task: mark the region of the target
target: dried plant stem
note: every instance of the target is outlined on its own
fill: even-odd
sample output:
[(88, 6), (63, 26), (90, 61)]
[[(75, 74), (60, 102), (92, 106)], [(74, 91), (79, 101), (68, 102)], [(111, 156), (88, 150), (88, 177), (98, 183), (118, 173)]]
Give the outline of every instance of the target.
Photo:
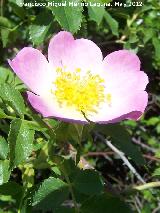
[[(98, 157), (96, 156), (101, 156), (105, 157), (108, 156), (113, 155), (116, 153), (112, 151), (103, 151), (105, 152), (101, 151), (103, 152), (97, 151), (99, 152), (88, 152), (88, 153), (84, 155), (84, 157), (93, 156)], [(160, 158), (152, 156), (152, 155), (143, 154), (143, 157), (152, 161), (155, 161), (160, 162)]]
[(156, 149), (152, 148), (145, 144), (141, 142), (141, 141), (134, 138), (131, 140), (136, 144), (141, 146), (142, 148), (147, 150), (153, 153), (156, 153)]
[(154, 182), (146, 183), (142, 185), (138, 186), (135, 186), (132, 188), (140, 191), (152, 188), (160, 187), (160, 181), (156, 181), (158, 182)]
[(137, 178), (139, 181), (145, 184), (146, 183), (141, 176), (131, 164), (125, 156), (125, 154), (117, 148), (109, 141), (103, 137), (103, 136), (98, 133), (96, 133), (97, 138), (98, 138), (104, 142), (109, 148), (110, 146), (110, 149), (114, 151), (118, 156), (119, 154), (119, 156), (123, 161), (125, 164)]

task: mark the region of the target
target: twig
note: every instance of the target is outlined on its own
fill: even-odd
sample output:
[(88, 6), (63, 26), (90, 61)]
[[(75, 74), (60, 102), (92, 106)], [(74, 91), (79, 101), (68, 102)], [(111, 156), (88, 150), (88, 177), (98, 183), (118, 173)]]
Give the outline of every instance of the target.
[[(92, 156), (94, 157), (95, 155), (95, 157), (100, 156), (107, 157), (105, 156), (113, 155), (116, 153), (112, 151), (105, 151), (107, 152), (103, 151), (105, 152), (89, 152), (83, 156), (87, 157)], [(143, 157), (150, 160), (160, 162), (160, 158), (152, 156), (152, 155), (143, 154)]]
[(141, 141), (134, 138), (132, 140), (135, 144), (139, 145), (143, 148), (154, 153), (156, 152), (156, 149), (152, 148), (145, 144), (141, 142)]
[(145, 183), (145, 182), (138, 172), (136, 170), (130, 163), (126, 157), (125, 157), (124, 153), (117, 149), (110, 141), (106, 140), (105, 139), (105, 143), (116, 153), (117, 153), (124, 162), (132, 172), (137, 178), (138, 179), (143, 183)]
[(139, 196), (135, 196), (135, 199), (138, 205), (142, 210), (143, 206), (138, 197)]
[(108, 44), (112, 44), (116, 43), (116, 40), (112, 40), (114, 41), (107, 41), (99, 43), (98, 46), (103, 46)]
[(106, 151), (102, 152), (98, 151), (96, 152), (89, 152), (84, 155), (84, 156), (88, 157), (89, 156), (96, 156), (94, 157), (99, 156), (103, 156), (104, 157), (108, 155), (112, 155), (115, 153), (112, 151), (108, 151), (104, 152)]
[(149, 155), (143, 154), (144, 157), (150, 160), (160, 162), (160, 158)]
[[(127, 28), (126, 26), (125, 31), (129, 31), (127, 30), (130, 29), (130, 28), (133, 23), (138, 17), (138, 15), (141, 13), (137, 13), (133, 14), (133, 15), (131, 19), (127, 21)], [(116, 43), (126, 43), (125, 40), (126, 40), (128, 35), (126, 33), (124, 36), (123, 34), (119, 40), (118, 39)]]
[(117, 183), (119, 187), (123, 187), (124, 186), (122, 182), (120, 180), (109, 174), (106, 175)]
[(137, 179), (143, 183), (146, 183), (141, 176), (131, 164), (125, 156), (125, 154), (113, 145), (110, 141), (106, 140), (103, 136), (98, 133), (96, 133), (96, 136), (101, 140), (109, 147), (117, 154), (118, 154), (123, 161), (128, 167), (131, 171), (137, 178)]
[(160, 205), (152, 211), (152, 213), (156, 213), (159, 212), (160, 208)]
[(139, 200), (137, 200), (137, 196), (135, 196), (134, 199), (134, 203), (138, 213), (141, 213), (141, 208), (142, 208), (139, 204)]

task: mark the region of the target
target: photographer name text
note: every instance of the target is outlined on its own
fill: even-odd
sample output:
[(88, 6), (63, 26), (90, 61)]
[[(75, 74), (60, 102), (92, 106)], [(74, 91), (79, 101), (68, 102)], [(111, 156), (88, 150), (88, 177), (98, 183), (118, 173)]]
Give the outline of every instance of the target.
[(89, 7), (87, 6), (96, 7), (139, 7), (143, 6), (143, 2), (139, 1), (126, 3), (117, 2), (111, 3), (106, 3), (90, 2), (85, 2), (77, 3), (72, 1), (56, 2), (52, 1), (46, 2), (41, 2), (41, 3), (34, 1), (36, 2), (28, 3), (20, 3), (20, 6), (29, 7), (85, 7), (83, 6)]

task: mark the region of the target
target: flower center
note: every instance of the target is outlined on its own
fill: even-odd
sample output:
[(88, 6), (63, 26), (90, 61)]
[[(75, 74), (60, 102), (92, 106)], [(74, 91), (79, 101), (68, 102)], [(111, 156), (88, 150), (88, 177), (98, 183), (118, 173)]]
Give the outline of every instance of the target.
[(106, 100), (110, 101), (111, 97), (110, 94), (105, 95), (105, 89), (104, 84), (103, 86), (104, 80), (98, 75), (94, 75), (89, 71), (88, 71), (84, 74), (79, 67), (72, 72), (68, 71), (67, 72), (66, 68), (61, 69), (63, 68), (58, 67), (56, 70), (57, 74), (57, 78), (56, 79), (53, 83), (55, 89), (51, 90), (52, 94), (54, 94), (60, 106), (74, 107), (77, 111), (85, 113), (86, 115), (90, 112), (98, 113), (97, 112), (97, 110), (100, 104), (104, 102)]

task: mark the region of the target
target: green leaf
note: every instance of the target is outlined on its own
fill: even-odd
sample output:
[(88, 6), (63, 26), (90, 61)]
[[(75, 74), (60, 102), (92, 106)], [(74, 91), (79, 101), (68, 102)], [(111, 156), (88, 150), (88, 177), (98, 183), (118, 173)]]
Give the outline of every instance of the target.
[(158, 117), (152, 117), (147, 120), (145, 120), (145, 122), (147, 126), (153, 126), (157, 125), (160, 121), (160, 118)]
[(8, 150), (8, 145), (5, 139), (1, 136), (0, 137), (0, 159), (5, 160), (7, 158)]
[(151, 28), (146, 28), (145, 31), (143, 27), (142, 30), (144, 34), (143, 38), (143, 42), (146, 43), (153, 37), (155, 33), (153, 29)]
[(0, 118), (6, 118), (7, 116), (1, 108), (0, 111)]
[(158, 168), (153, 172), (152, 176), (160, 176), (160, 168)]
[(61, 203), (67, 198), (68, 194), (68, 185), (58, 178), (51, 177), (45, 180), (44, 181), (35, 193), (33, 197), (32, 207), (33, 206), (35, 206), (36, 209), (47, 210), (53, 210), (60, 206)]
[(11, 167), (17, 166), (27, 160), (30, 155), (32, 151), (33, 145), (34, 135), (34, 131), (29, 128), (26, 123), (19, 119), (16, 119), (11, 122), (9, 135), (8, 137), (10, 153), (9, 154), (11, 163)]
[(23, 116), (25, 112), (25, 107), (23, 99), (21, 95), (18, 90), (17, 90), (12, 86), (7, 84), (3, 84), (1, 85), (0, 86), (0, 97), (6, 102), (10, 104), (17, 113), (19, 116), (23, 118)]
[(25, 19), (26, 13), (26, 11), (22, 6), (24, 2), (23, 0), (9, 0), (9, 4), (11, 7), (13, 11), (16, 15), (22, 19)]
[(83, 203), (81, 208), (81, 212), (86, 213), (118, 213), (132, 213), (132, 210), (122, 201), (117, 197), (113, 197), (106, 194), (104, 194), (100, 195), (94, 196), (90, 198), (85, 202)]
[(74, 159), (68, 158), (70, 159), (66, 159), (61, 156), (57, 155), (52, 155), (51, 161), (52, 160), (56, 165), (57, 163), (58, 167), (63, 174), (67, 174), (68, 176), (72, 178), (76, 175), (77, 175), (80, 169), (77, 167), (76, 166), (74, 161), (72, 160)]
[(47, 127), (43, 127), (41, 126), (37, 123), (33, 121), (29, 121), (29, 122), (26, 120), (22, 121), (25, 123), (26, 123), (27, 126), (31, 129), (37, 131), (42, 131), (40, 132), (47, 131)]
[(5, 183), (9, 180), (10, 174), (9, 165), (9, 161), (7, 160), (3, 160), (5, 161), (0, 160), (0, 185), (4, 184)]
[(122, 125), (116, 124), (109, 124), (107, 125), (96, 125), (95, 130), (97, 130), (106, 135), (111, 137), (111, 142), (117, 146), (115, 147), (117, 147), (127, 155), (132, 158), (132, 159), (136, 164), (140, 165), (144, 165), (145, 163), (144, 159), (141, 153), (137, 147), (132, 143), (130, 134), (128, 132)]
[(83, 129), (84, 126), (79, 124), (69, 124), (68, 129), (68, 140), (72, 140), (77, 143), (80, 144), (82, 139)]
[(82, 170), (80, 171), (79, 171), (77, 176), (75, 177), (74, 181), (73, 185), (74, 184), (75, 189), (82, 193), (87, 194), (85, 195), (90, 195), (99, 194), (103, 191), (104, 187), (102, 180), (100, 176), (97, 171), (91, 170)]
[[(69, 6), (67, 1), (63, 0), (56, 0), (55, 3), (59, 3), (64, 4), (66, 3), (66, 6), (56, 7), (50, 7), (50, 8), (55, 16), (55, 18), (61, 26), (64, 29), (73, 33), (76, 33), (80, 28), (82, 20), (82, 6), (78, 6), (74, 7), (75, 6)], [(76, 0), (72, 3), (77, 4), (75, 3), (80, 4), (81, 2), (80, 0)], [(51, 2), (53, 1), (51, 0), (50, 0)]]
[[(68, 132), (69, 124), (64, 122), (61, 122), (55, 130), (56, 138), (57, 141), (64, 141), (68, 139)], [(63, 135), (62, 133), (63, 131)]]
[(21, 202), (24, 190), (23, 191), (23, 186), (18, 184), (15, 182), (8, 182), (6, 183), (2, 184), (4, 185), (0, 185), (0, 194), (4, 197), (10, 197), (11, 201), (12, 199), (14, 203), (14, 207), (15, 206), (19, 207), (20, 203)]
[(12, 71), (11, 73), (11, 70), (7, 68), (3, 67), (0, 66), (0, 84), (8, 82), (8, 83), (13, 81), (14, 79), (14, 75)]
[(10, 20), (4, 17), (0, 16), (0, 28), (1, 38), (3, 46), (3, 47), (7, 47), (6, 46), (8, 42), (10, 32), (11, 26), (11, 22), (9, 21)]
[[(59, 141), (63, 141), (67, 140), (71, 142), (75, 142), (71, 145), (80, 144), (83, 140), (87, 140), (90, 136), (91, 137), (89, 133), (93, 127), (91, 126), (93, 125), (84, 125), (86, 126), (79, 124), (72, 124), (61, 122), (55, 129), (56, 139)], [(62, 133), (63, 131), (63, 135)]]
[(153, 37), (152, 42), (155, 49), (155, 56), (159, 61), (160, 59), (160, 42), (159, 38), (155, 37)]
[(11, 22), (9, 21), (10, 20), (2, 16), (0, 16), (0, 28), (10, 28), (11, 26)]
[(8, 43), (10, 31), (7, 29), (1, 29), (1, 36), (3, 47), (6, 47)]
[(50, 11), (45, 11), (43, 12), (38, 15), (33, 23), (33, 24), (30, 25), (29, 30), (30, 38), (32, 41), (34, 45), (39, 45), (43, 43), (49, 34), (52, 24), (53, 18), (52, 13), (51, 15)]
[(19, 6), (23, 6), (22, 5), (24, 2), (24, 0), (9, 0), (9, 2), (11, 2)]
[[(104, 6), (99, 7), (95, 6), (90, 6), (89, 4), (88, 9), (88, 11), (90, 19), (96, 22), (97, 22), (98, 26), (100, 24), (102, 20), (105, 13), (105, 9)], [(97, 2), (95, 3), (99, 2), (95, 0), (92, 2)]]
[(119, 26), (118, 22), (106, 11), (105, 10), (105, 15), (104, 16), (113, 34), (114, 35), (119, 36), (119, 34), (118, 30)]
[(23, 187), (15, 182), (10, 182), (6, 183), (0, 186), (0, 194), (7, 195), (9, 195), (13, 197), (14, 196), (22, 192), (23, 191)]

